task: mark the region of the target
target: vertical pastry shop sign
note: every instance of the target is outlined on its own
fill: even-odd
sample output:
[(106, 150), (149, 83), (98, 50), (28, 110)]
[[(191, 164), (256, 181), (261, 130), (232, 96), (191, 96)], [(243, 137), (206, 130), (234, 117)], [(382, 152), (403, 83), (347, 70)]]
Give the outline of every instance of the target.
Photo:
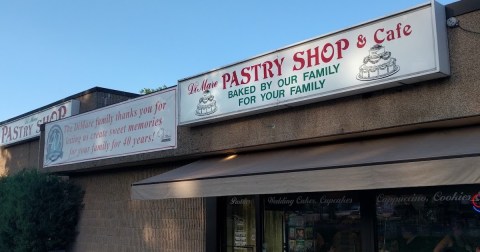
[(128, 155), (176, 148), (177, 125), (176, 94), (176, 88), (168, 89), (116, 104), (53, 123), (46, 124), (45, 131), (44, 162), (44, 167), (48, 167), (81, 162)]
[(28, 115), (17, 120), (0, 125), (1, 133), (0, 146), (5, 146), (40, 136), (40, 125), (46, 123), (54, 121), (78, 114), (79, 110), (79, 101), (75, 100), (71, 100), (51, 107), (36, 113)]
[(179, 81), (180, 103), (179, 124), (184, 125), (193, 125), (297, 105), (309, 103), (396, 86), (449, 75), (448, 49), (446, 32), (444, 7), (435, 1), (394, 15), (311, 40), (266, 54), (232, 65)]

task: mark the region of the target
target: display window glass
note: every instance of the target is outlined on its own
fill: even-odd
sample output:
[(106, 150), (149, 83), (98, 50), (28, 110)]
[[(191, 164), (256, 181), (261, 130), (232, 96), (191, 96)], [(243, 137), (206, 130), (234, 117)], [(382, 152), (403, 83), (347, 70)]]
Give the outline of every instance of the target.
[(230, 252), (252, 252), (256, 251), (256, 217), (255, 198), (252, 196), (235, 196), (226, 198), (227, 209), (226, 207), (225, 234), (226, 243), (224, 247), (225, 251)]
[(443, 252), (447, 251), (476, 252), (480, 251), (480, 206), (479, 193), (480, 187), (446, 187), (437, 189), (400, 190), (376, 193), (377, 238), (379, 251), (400, 252), (406, 251), (410, 252), (414, 251)]
[(331, 252), (352, 251), (361, 252), (360, 223), (361, 213), (359, 199), (355, 196), (343, 193), (304, 193), (297, 194), (270, 195), (263, 197), (264, 207), (264, 234), (263, 251), (314, 252), (326, 251)]
[(480, 252), (480, 186), (475, 185), (420, 188), (406, 188), (349, 192), (325, 192), (224, 197), (221, 202), (222, 206), (221, 251), (238, 252), (352, 252), (368, 251), (389, 252)]

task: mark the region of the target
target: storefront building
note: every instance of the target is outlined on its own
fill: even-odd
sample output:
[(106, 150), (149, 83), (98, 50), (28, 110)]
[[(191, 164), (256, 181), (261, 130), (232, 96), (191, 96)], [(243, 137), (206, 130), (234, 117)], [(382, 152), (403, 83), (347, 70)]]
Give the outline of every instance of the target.
[[(477, 104), (459, 93), (460, 65), (466, 62), (456, 57), (455, 40), (452, 33), (448, 44), (443, 7), (426, 4), (398, 14), (267, 54), (214, 71), (179, 81), (179, 125), (193, 129), (220, 124), (212, 133), (224, 138), (234, 138), (237, 145), (258, 141), (258, 145), (246, 145), (242, 153), (233, 141), (224, 155), (216, 158), (204, 158), (156, 176), (132, 183), (132, 199), (157, 200), (173, 198), (207, 198), (207, 217), (212, 214), (206, 225), (207, 251), (448, 251), (474, 251), (480, 249), (479, 182), (479, 154), (477, 116), (459, 116)], [(237, 134), (232, 131), (232, 124), (240, 127)], [(214, 135), (204, 139), (213, 143)]]
[[(45, 124), (40, 139), (39, 168), (49, 172), (66, 175), (85, 189), (84, 206), (73, 251), (275, 251), (444, 251), (449, 248), (459, 251), (474, 251), (480, 244), (480, 80), (477, 24), (480, 20), (480, 4), (475, 1), (461, 1), (445, 6), (429, 3), (395, 14), (179, 81), (178, 86), (117, 103)], [(450, 19), (451, 28), (446, 28), (446, 19), (454, 16), (458, 22)]]

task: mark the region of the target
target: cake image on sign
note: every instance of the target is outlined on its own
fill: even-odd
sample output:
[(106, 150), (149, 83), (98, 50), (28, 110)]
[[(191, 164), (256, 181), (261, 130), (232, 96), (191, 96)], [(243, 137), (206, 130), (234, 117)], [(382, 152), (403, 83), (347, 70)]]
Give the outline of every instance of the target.
[(400, 68), (396, 63), (396, 59), (391, 56), (391, 52), (386, 51), (384, 46), (377, 44), (369, 48), (369, 55), (364, 58), (363, 63), (359, 68), (359, 72), (356, 79), (363, 81), (367, 81), (379, 79), (387, 77), (392, 75), (398, 72)]
[(59, 125), (55, 125), (49, 130), (48, 135), (46, 142), (47, 147), (46, 150), (46, 157), (48, 161), (53, 162), (63, 157), (63, 132)]
[(160, 132), (161, 142), (167, 142), (171, 141), (171, 133), (167, 130), (166, 130), (163, 128), (161, 128), (159, 134)]
[(212, 114), (216, 112), (217, 110), (217, 106), (214, 97), (209, 90), (204, 90), (203, 95), (199, 100), (195, 114), (199, 116), (204, 116)]

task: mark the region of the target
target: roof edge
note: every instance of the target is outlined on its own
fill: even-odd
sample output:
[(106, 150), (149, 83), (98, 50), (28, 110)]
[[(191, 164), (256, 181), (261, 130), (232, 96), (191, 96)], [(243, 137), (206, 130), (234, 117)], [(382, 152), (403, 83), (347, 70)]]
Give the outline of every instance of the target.
[(446, 12), (446, 18), (457, 16), (469, 13), (480, 9), (480, 1), (476, 0), (462, 0), (460, 1), (454, 2), (449, 4), (445, 6)]
[(65, 102), (71, 100), (75, 99), (84, 95), (97, 92), (103, 92), (117, 95), (121, 95), (126, 97), (135, 98), (140, 96), (142, 95), (138, 94), (122, 91), (111, 89), (96, 86), (96, 87), (91, 88), (69, 96), (38, 108), (25, 113), (19, 115), (0, 122), (0, 126), (1, 125), (14, 121), (15, 121), (29, 115), (46, 109)]

